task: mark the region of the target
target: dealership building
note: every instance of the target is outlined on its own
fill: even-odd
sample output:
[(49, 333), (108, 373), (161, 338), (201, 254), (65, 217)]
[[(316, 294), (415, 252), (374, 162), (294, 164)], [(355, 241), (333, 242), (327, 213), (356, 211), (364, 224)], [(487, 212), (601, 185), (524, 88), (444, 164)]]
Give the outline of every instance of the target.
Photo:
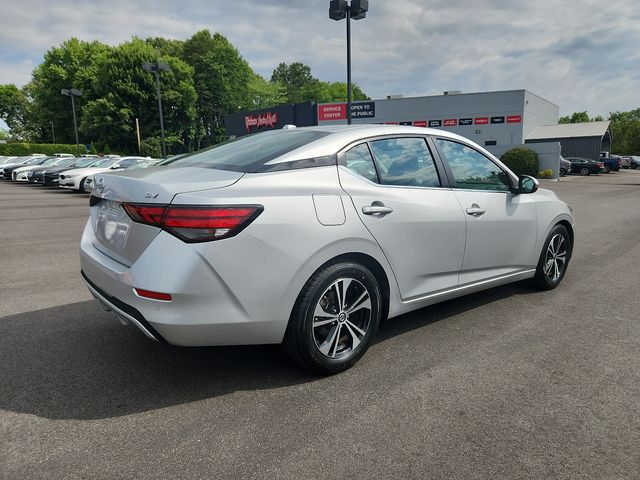
[[(357, 124), (396, 124), (443, 129), (464, 136), (499, 156), (510, 148), (525, 145), (538, 153), (541, 170), (549, 168), (557, 175), (560, 155), (569, 156), (585, 156), (596, 160), (602, 150), (610, 151), (611, 134), (608, 122), (592, 122), (572, 125), (571, 129), (558, 124), (559, 106), (527, 90), (508, 90), (495, 92), (463, 93), (456, 91), (446, 92), (442, 95), (415, 97), (390, 96), (385, 99), (356, 102), (352, 104), (352, 123)], [(224, 120), (227, 135), (233, 137), (268, 129), (282, 128), (286, 123), (300, 126), (345, 124), (347, 116), (347, 103), (328, 103), (316, 104), (307, 102), (301, 104), (285, 105), (249, 112), (240, 112), (226, 116)]]

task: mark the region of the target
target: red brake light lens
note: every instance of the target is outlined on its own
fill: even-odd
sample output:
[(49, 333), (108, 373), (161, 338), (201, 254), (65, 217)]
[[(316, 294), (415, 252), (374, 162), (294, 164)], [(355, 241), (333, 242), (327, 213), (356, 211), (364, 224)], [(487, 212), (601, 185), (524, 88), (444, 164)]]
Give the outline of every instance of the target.
[(138, 204), (123, 204), (123, 208), (134, 222), (157, 226), (186, 242), (202, 242), (228, 238), (236, 235), (253, 221), (263, 210), (262, 205), (226, 206), (182, 206)]

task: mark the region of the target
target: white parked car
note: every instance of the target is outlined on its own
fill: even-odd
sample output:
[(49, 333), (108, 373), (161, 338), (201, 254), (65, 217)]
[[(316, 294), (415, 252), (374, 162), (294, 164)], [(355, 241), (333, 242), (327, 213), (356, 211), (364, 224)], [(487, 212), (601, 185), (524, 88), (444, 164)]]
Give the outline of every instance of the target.
[(19, 182), (26, 182), (29, 180), (28, 175), (29, 171), (33, 170), (38, 169), (45, 166), (63, 166), (71, 164), (75, 159), (75, 157), (69, 156), (64, 157), (62, 156), (55, 156), (49, 158), (43, 162), (39, 164), (33, 165), (29, 165), (14, 169), (12, 173), (12, 180)]
[(86, 182), (89, 177), (98, 173), (122, 170), (136, 164), (141, 161), (148, 161), (149, 157), (141, 157), (130, 156), (126, 157), (106, 158), (93, 164), (86, 168), (69, 170), (64, 172), (59, 175), (59, 187), (80, 192), (86, 192)]

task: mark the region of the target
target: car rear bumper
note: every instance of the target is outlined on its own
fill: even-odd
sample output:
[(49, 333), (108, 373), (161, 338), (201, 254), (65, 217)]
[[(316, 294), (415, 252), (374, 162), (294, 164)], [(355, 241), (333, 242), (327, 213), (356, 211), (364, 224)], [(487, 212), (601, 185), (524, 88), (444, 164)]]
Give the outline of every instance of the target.
[[(90, 220), (86, 226), (81, 243), (80, 256), (82, 274), (92, 295), (121, 318), (137, 326), (150, 338), (182, 346), (204, 346), (281, 343), (289, 317), (281, 314), (283, 298), (287, 297), (292, 277), (301, 265), (300, 261), (248, 235), (240, 235), (232, 239), (202, 244), (187, 244), (165, 232), (160, 232), (130, 267), (115, 260), (96, 247), (97, 242)], [(160, 301), (141, 297), (135, 292), (135, 288), (170, 294), (172, 301)], [(292, 305), (287, 307), (290, 314)]]

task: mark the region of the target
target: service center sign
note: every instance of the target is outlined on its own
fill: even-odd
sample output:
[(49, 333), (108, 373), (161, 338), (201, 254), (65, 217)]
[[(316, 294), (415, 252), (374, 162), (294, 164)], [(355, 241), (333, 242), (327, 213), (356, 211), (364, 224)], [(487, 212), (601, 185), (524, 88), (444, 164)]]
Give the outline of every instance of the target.
[[(318, 122), (340, 120), (346, 120), (347, 116), (347, 103), (335, 103), (333, 104), (323, 104), (318, 106)], [(363, 118), (375, 118), (375, 101), (370, 101), (368, 102), (360, 102), (352, 103), (351, 108), (351, 113), (352, 119)]]

